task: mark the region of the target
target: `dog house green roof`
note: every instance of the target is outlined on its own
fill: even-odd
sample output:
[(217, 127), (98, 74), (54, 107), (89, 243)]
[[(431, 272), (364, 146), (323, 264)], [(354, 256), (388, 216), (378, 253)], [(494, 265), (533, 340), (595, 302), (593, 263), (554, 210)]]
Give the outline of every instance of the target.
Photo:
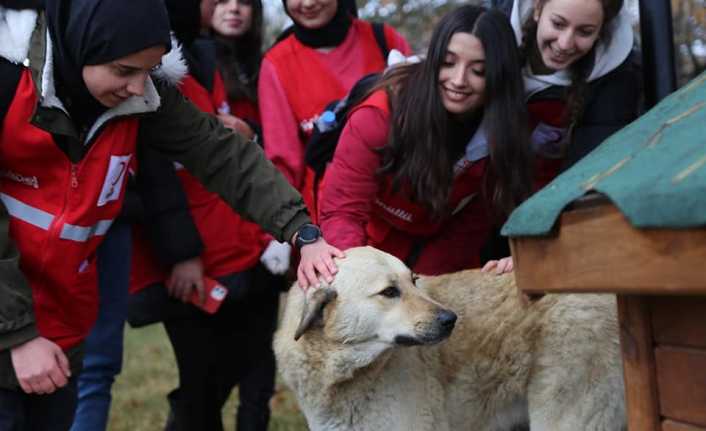
[(525, 202), (513, 212), (501, 231), (504, 236), (543, 236), (550, 232), (561, 212), (572, 202), (588, 193), (597, 192), (608, 198), (625, 216), (632, 226), (639, 228), (665, 228), (672, 229), (706, 227), (706, 72), (704, 72), (632, 123), (610, 137), (591, 153)]

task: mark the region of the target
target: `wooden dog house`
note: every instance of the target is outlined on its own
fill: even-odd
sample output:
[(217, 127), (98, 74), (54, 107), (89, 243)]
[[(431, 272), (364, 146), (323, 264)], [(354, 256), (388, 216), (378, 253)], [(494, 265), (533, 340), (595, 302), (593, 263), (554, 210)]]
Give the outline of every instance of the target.
[(605, 141), (601, 146), (530, 199), (513, 213), (502, 232), (510, 238), (518, 287), (528, 293), (557, 293), (596, 292), (617, 294), (629, 429), (633, 431), (706, 431), (706, 77), (705, 73), (660, 103), (639, 119)]

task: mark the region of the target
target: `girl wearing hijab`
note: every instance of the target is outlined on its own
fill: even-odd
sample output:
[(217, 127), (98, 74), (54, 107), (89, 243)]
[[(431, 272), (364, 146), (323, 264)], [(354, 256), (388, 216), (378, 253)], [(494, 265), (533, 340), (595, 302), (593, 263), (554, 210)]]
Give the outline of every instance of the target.
[(0, 56), (18, 72), (16, 91), (0, 129), (0, 197), (4, 214), (0, 269), (0, 429), (68, 430), (75, 410), (75, 375), (79, 370), (81, 345), (96, 317), (97, 301), (95, 251), (121, 206), (127, 171), (133, 167), (137, 140), (183, 165), (209, 189), (219, 194), (232, 208), (255, 221), (279, 240), (296, 242), (302, 253), (299, 284), (303, 288), (318, 282), (318, 275), (330, 280), (336, 269), (331, 257), (343, 255), (320, 238), (318, 229), (311, 225), (302, 199), (266, 160), (258, 147), (222, 126), (217, 119), (199, 111), (184, 99), (172, 84), (149, 76), (171, 46), (168, 19), (162, 0), (134, 0), (118, 3), (106, 0), (46, 0), (45, 11), (0, 9), (3, 37)]
[[(285, 10), (294, 22), (292, 32), (268, 51), (262, 62), (258, 86), (258, 95), (266, 154), (297, 190), (301, 191), (312, 214), (316, 214), (313, 193), (313, 175), (306, 173), (304, 156), (306, 143), (313, 131), (314, 123), (327, 104), (346, 95), (356, 81), (369, 73), (382, 71), (386, 63), (375, 39), (371, 24), (353, 17), (350, 13), (350, 3), (343, 0), (283, 0)], [(409, 54), (409, 47), (406, 41), (390, 27), (386, 26), (384, 30), (387, 47)]]
[(509, 21), (502, 13), (475, 6), (462, 6), (443, 17), (435, 29), (424, 61), (394, 67), (387, 71), (370, 96), (349, 114), (324, 183), (320, 217), (329, 241), (342, 249), (370, 244), (398, 257), (420, 274), (441, 274), (481, 266), (480, 250), (491, 232), (530, 191), (529, 138), (522, 125), (526, 118), (519, 59)]

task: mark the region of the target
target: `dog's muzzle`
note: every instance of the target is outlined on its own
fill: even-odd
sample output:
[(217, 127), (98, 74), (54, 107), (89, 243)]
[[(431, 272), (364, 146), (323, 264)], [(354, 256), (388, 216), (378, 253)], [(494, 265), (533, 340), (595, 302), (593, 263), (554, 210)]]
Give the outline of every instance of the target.
[(436, 315), (433, 321), (423, 325), (415, 336), (400, 335), (395, 338), (395, 343), (399, 345), (406, 346), (425, 345), (438, 343), (449, 337), (454, 328), (457, 319), (457, 315), (453, 311), (441, 309)]

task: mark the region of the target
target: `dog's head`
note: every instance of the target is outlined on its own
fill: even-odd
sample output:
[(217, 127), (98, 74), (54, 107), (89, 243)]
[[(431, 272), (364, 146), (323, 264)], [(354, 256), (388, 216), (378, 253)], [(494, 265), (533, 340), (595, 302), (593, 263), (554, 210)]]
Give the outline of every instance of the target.
[(332, 285), (307, 292), (301, 320), (295, 334), (295, 340), (314, 327), (321, 326), (326, 338), (346, 344), (357, 344), (371, 341), (395, 345), (410, 345), (433, 344), (441, 341), (449, 336), (455, 324), (456, 315), (433, 300), (415, 285), (415, 277), (401, 261), (393, 256), (370, 247), (361, 247), (346, 250), (346, 258), (337, 261), (339, 270)]

